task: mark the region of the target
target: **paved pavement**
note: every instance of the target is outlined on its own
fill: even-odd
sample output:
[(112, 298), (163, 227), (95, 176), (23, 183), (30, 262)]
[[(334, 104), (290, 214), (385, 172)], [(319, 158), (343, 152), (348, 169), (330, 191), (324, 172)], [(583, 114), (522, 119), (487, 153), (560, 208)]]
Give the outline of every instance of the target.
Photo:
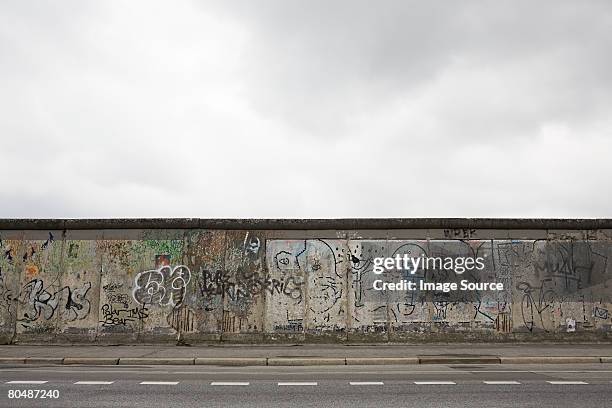
[(105, 346), (93, 345), (0, 345), (0, 357), (122, 357), (193, 358), (282, 357), (398, 357), (461, 355), (494, 356), (514, 357), (519, 356), (612, 356), (612, 344), (519, 344), (479, 343), (425, 344), (415, 345), (382, 343), (362, 345), (322, 344), (268, 345), (205, 345), (192, 347), (171, 345)]
[[(601, 364), (523, 365), (446, 365), (380, 366), (260, 367), (144, 366), (69, 366), (20, 365), (0, 367), (0, 407), (152, 407), (156, 406), (205, 407), (312, 407), (316, 406), (339, 407), (349, 406), (358, 407), (513, 407), (518, 406), (547, 407), (609, 407), (612, 399), (612, 370)], [(25, 398), (29, 389), (33, 398), (35, 390), (46, 390), (44, 399)], [(10, 391), (14, 397), (16, 389), (20, 398), (9, 398)]]

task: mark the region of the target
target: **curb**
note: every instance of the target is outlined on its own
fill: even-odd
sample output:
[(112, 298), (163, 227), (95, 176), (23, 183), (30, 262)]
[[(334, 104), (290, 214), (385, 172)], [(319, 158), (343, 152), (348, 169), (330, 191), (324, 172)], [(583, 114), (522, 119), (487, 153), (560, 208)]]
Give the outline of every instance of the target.
[(612, 356), (518, 356), (514, 357), (480, 356), (469, 357), (459, 356), (423, 356), (419, 357), (351, 357), (343, 358), (323, 357), (274, 357), (218, 358), (142, 358), (131, 357), (127, 358), (93, 357), (0, 357), (0, 365), (40, 364), (45, 365), (194, 365), (227, 366), (307, 366), (352, 365), (416, 365), (423, 364), (440, 365), (463, 364), (589, 364), (612, 363)]
[(263, 357), (261, 358), (195, 358), (195, 365), (206, 365), (229, 366), (267, 366), (267, 358)]
[(463, 357), (429, 356), (419, 357), (419, 364), (500, 364), (500, 357), (494, 356), (485, 356)]
[(63, 364), (66, 365), (78, 364), (83, 365), (117, 365), (119, 361), (119, 358), (93, 358), (81, 357), (71, 358), (67, 357), (63, 359)]
[(346, 365), (391, 365), (395, 364), (406, 365), (414, 365), (419, 364), (419, 357), (409, 357), (391, 358), (385, 357), (383, 358), (346, 358)]
[(53, 357), (31, 357), (29, 358), (25, 358), (25, 364), (49, 364), (58, 365), (63, 364), (63, 362), (64, 358), (62, 357), (57, 358)]
[(194, 365), (195, 362), (195, 358), (119, 358), (118, 365)]
[(332, 365), (346, 365), (346, 358), (311, 358), (306, 357), (302, 358), (267, 358), (267, 366), (309, 366)]
[(3, 357), (1, 358), (0, 359), (0, 364), (24, 364), (25, 362), (25, 358), (9, 358)]
[(571, 356), (523, 356), (519, 357), (500, 357), (501, 364), (573, 364), (578, 364), (585, 363), (583, 364), (599, 363), (603, 362), (602, 359), (612, 359), (612, 357), (603, 357)]

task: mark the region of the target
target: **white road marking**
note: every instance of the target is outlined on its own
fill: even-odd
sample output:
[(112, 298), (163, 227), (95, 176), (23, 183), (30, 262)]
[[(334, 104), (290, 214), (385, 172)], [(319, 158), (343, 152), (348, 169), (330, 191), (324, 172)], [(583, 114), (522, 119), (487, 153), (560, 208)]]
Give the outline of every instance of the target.
[(77, 385), (109, 385), (115, 383), (112, 381), (78, 381), (73, 384)]
[(415, 381), (414, 383), (417, 385), (455, 385), (456, 383), (452, 381)]
[(486, 384), (491, 385), (516, 385), (521, 384), (520, 382), (516, 381), (482, 381)]
[(278, 382), (278, 385), (281, 386), (315, 386), (319, 384), (316, 382)]
[(8, 384), (44, 384), (48, 382), (49, 381), (9, 381), (5, 383)]
[(247, 382), (211, 382), (211, 385), (214, 386), (247, 386), (251, 383)]
[(546, 381), (549, 383), (555, 385), (579, 385), (588, 384), (587, 382), (579, 381)]
[(176, 385), (179, 383), (177, 382), (172, 382), (154, 381), (144, 381), (139, 383), (142, 385)]
[(353, 386), (368, 385), (384, 385), (384, 383), (382, 382), (349, 382), (349, 384)]

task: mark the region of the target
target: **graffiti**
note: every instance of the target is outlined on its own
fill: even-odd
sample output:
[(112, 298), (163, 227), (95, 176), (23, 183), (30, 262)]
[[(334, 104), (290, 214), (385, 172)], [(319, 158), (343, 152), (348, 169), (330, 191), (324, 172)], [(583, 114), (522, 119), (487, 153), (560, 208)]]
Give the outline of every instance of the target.
[(154, 304), (161, 306), (169, 306), (176, 307), (181, 305), (184, 299), (186, 292), (186, 288), (191, 278), (191, 273), (188, 266), (180, 265), (173, 268), (169, 266), (162, 266), (155, 270), (150, 270), (139, 273), (134, 280), (134, 287), (132, 295), (135, 301), (141, 305)]
[(0, 269), (0, 308), (5, 310), (7, 315), (10, 316), (12, 313), (12, 306), (15, 300), (14, 295), (11, 289), (6, 285), (5, 278), (1, 267)]
[(342, 296), (343, 291), (341, 287), (341, 282), (339, 282), (333, 277), (326, 276), (324, 277), (317, 277), (313, 279), (315, 285), (317, 285), (321, 292), (315, 292), (311, 297), (312, 304), (310, 304), (309, 309), (316, 313), (322, 314), (326, 313), (333, 308)]
[(474, 306), (475, 312), (474, 317), (473, 315), (473, 320), (475, 320), (480, 316), (482, 316), (489, 320), (495, 320), (495, 318), (490, 315), (486, 313), (482, 310), (482, 301), (479, 300)]
[(103, 286), (102, 288), (106, 297), (108, 303), (115, 303), (122, 304), (127, 310), (129, 302), (129, 298), (127, 294), (123, 293), (116, 293), (116, 290), (123, 288), (123, 283), (110, 283)]
[(340, 256), (336, 256), (336, 252), (330, 244), (323, 239), (294, 241), (285, 248), (276, 252), (273, 258), (277, 270), (275, 275), (285, 277), (304, 277), (304, 280), (308, 280), (309, 310), (314, 313), (313, 317), (318, 314), (323, 314), (327, 313), (338, 304), (343, 295), (343, 276), (337, 265), (345, 261)]
[(5, 250), (4, 255), (5, 259), (10, 263), (12, 263), (14, 258), (13, 259), (14, 253), (14, 251), (10, 248), (9, 248)]
[[(169, 259), (181, 259), (181, 254), (183, 250), (183, 240), (181, 239), (162, 240), (156, 239), (149, 239), (155, 237), (150, 236), (150, 232), (146, 231), (143, 233), (145, 240), (143, 241), (139, 241), (138, 246), (141, 248), (148, 248), (152, 250), (157, 254), (163, 254)], [(156, 263), (155, 268), (158, 268), (160, 265)]]
[(115, 303), (122, 304), (126, 309), (128, 306), (129, 302), (129, 298), (127, 294), (121, 293), (122, 294), (114, 293), (108, 293), (106, 294), (107, 302), (111, 303)]
[(48, 234), (48, 238), (41, 246), (41, 250), (44, 250), (48, 248), (54, 241), (54, 237), (52, 233), (50, 231)]
[(223, 313), (222, 327), (221, 329), (223, 332), (230, 333), (240, 332), (247, 327), (247, 319), (241, 316), (236, 316), (231, 313), (225, 310)]
[(373, 263), (373, 256), (371, 247), (368, 248), (368, 254), (364, 254), (362, 245), (357, 244), (353, 248), (349, 248), (346, 255), (344, 249), (341, 250), (341, 257), (348, 260), (347, 264), (350, 268), (352, 279), (351, 283), (354, 294), (354, 307), (359, 308), (365, 306), (364, 299), (365, 290), (366, 292), (369, 288), (369, 284), (364, 282), (371, 274), (371, 267)]
[(72, 289), (68, 285), (53, 293), (49, 292), (45, 287), (42, 279), (34, 279), (27, 283), (22, 290), (19, 299), (24, 308), (23, 317), (19, 320), (25, 327), (29, 323), (35, 322), (41, 317), (45, 320), (49, 320), (54, 316), (57, 311), (62, 319), (68, 321), (72, 321), (85, 319), (89, 315), (91, 306), (90, 302), (86, 297), (88, 292), (91, 288), (91, 282), (86, 283), (80, 288)]
[(44, 284), (42, 280), (35, 279), (26, 284), (23, 288), (20, 298), (20, 302), (26, 306), (26, 309), (23, 313), (23, 320), (27, 322), (32, 322), (37, 320), (41, 316), (48, 321), (53, 315), (57, 307), (58, 299), (55, 295), (50, 293), (44, 288)]
[(27, 264), (25, 267), (26, 278), (31, 280), (32, 279), (39, 273), (39, 270), (37, 266), (33, 264)]
[(401, 318), (405, 318), (411, 316), (414, 312), (416, 308), (416, 305), (412, 303), (405, 303), (401, 304), (397, 303), (394, 308), (390, 308), (395, 323), (399, 323)]
[(77, 258), (78, 256), (79, 244), (74, 242), (71, 242), (69, 245), (68, 252), (67, 256), (70, 258)]
[(114, 292), (115, 290), (123, 288), (123, 283), (108, 283), (103, 286), (103, 290), (107, 292)]
[(447, 319), (447, 315), (449, 304), (449, 302), (445, 301), (434, 301), (433, 303), (435, 310), (435, 312), (434, 321), (439, 320), (445, 320)]
[(523, 294), (521, 302), (521, 313), (525, 327), (531, 332), (538, 326), (547, 331), (545, 328), (545, 321), (543, 317), (543, 312), (553, 307), (555, 292), (551, 289), (546, 289), (546, 283), (551, 281), (549, 279), (541, 282), (541, 286), (533, 287), (528, 282), (520, 282), (517, 287)]
[(120, 309), (115, 307), (111, 304), (104, 304), (101, 309), (102, 314), (102, 318), (101, 322), (103, 327), (116, 326), (125, 326), (131, 322), (141, 322), (148, 317), (148, 310), (146, 307), (124, 308)]
[(156, 255), (155, 258), (155, 268), (157, 269), (163, 266), (170, 266), (171, 264), (171, 256), (167, 254), (164, 254), (160, 255)]
[[(568, 234), (574, 240), (540, 239), (473, 239), (479, 233), (473, 229), (446, 229), (442, 239), (400, 239), (388, 231), (378, 239), (365, 239), (350, 231), (325, 235), (351, 238), (305, 239), (274, 238), (274, 231), (232, 232), (225, 231), (149, 233), (147, 242), (131, 233), (94, 242), (60, 237), (21, 234), (22, 238), (0, 241), (0, 325), (4, 334), (14, 330), (16, 342), (21, 333), (69, 332), (74, 333), (129, 333), (175, 336), (182, 333), (283, 333), (289, 336), (299, 333), (387, 333), (390, 341), (397, 339), (447, 332), (476, 334), (500, 339), (537, 338), (536, 333), (606, 335), (612, 331), (610, 308), (612, 304), (612, 266), (606, 261), (612, 254), (611, 235), (603, 238), (600, 230), (592, 241), (581, 241), (579, 232)], [(458, 277), (444, 270), (385, 271), (384, 280), (390, 282), (405, 280), (416, 284), (416, 290), (379, 292), (373, 290), (373, 258), (397, 255), (414, 257), (479, 256), (485, 259), (485, 269)], [(482, 282), (501, 282), (505, 290), (494, 293), (484, 290), (457, 291), (450, 293), (419, 290), (419, 282), (438, 283), (466, 279), (477, 286)], [(91, 317), (90, 302), (101, 305), (95, 318)], [(158, 236), (185, 237), (173, 240), (156, 240)], [(100, 282), (99, 293), (90, 288)], [(100, 298), (91, 301), (92, 293)]]
[(179, 307), (172, 310), (167, 316), (167, 321), (170, 326), (178, 332), (192, 332), (194, 329), (194, 313), (187, 305), (183, 305)]
[(513, 241), (511, 242), (497, 242), (494, 246), (498, 261), (498, 266), (505, 268), (505, 270), (530, 268), (533, 262), (533, 257), (535, 246), (535, 241)]
[(502, 312), (497, 315), (497, 316), (495, 320), (495, 327), (496, 331), (503, 333), (510, 333), (512, 330), (512, 319), (510, 314), (508, 313)]
[(574, 319), (568, 318), (566, 320), (566, 332), (575, 332), (576, 330), (576, 322)]
[(590, 285), (599, 283), (603, 279), (608, 279), (604, 276), (607, 269), (607, 256), (603, 255), (596, 251), (594, 246), (587, 242), (550, 242), (546, 244), (545, 252), (542, 260), (535, 264), (536, 272), (544, 277), (561, 278), (564, 282), (566, 291), (571, 292), (576, 291)]
[(303, 323), (303, 319), (288, 319), (286, 325), (275, 325), (274, 328), (275, 331), (298, 332), (303, 332), (304, 330)]
[(274, 257), (275, 262), (278, 269), (282, 269), (284, 267), (289, 265), (291, 253), (286, 251), (279, 251)]
[(28, 259), (29, 258), (33, 258), (36, 253), (36, 251), (34, 247), (32, 245), (28, 251), (27, 249), (22, 258), (22, 259), (25, 263)]
[(246, 271), (240, 268), (235, 278), (227, 271), (218, 270), (214, 272), (207, 270), (201, 270), (201, 279), (199, 282), (200, 293), (203, 297), (210, 298), (211, 296), (218, 295), (229, 298), (230, 300), (235, 301), (246, 298), (251, 298), (265, 291), (271, 294), (282, 294), (292, 299), (301, 301), (302, 297), (302, 281), (296, 277), (291, 277), (278, 279), (262, 276), (256, 272), (249, 275)]
[(476, 231), (475, 229), (459, 228), (461, 229), (446, 229), (444, 230), (444, 234), (445, 238), (456, 239), (468, 239), (472, 238)]
[(607, 309), (601, 308), (597, 306), (595, 306), (593, 316), (600, 319), (604, 319), (604, 320), (609, 318), (609, 313)]
[(87, 317), (90, 311), (91, 306), (90, 302), (86, 298), (87, 293), (91, 288), (91, 283), (90, 282), (83, 284), (83, 287), (72, 290), (70, 287), (66, 286), (59, 292), (64, 300), (58, 303), (63, 306), (61, 313), (62, 318), (68, 321), (81, 320)]
[(293, 332), (303, 332), (304, 330), (303, 319), (297, 318), (291, 318), (287, 309), (286, 314), (286, 318), (287, 324), (278, 325), (273, 326), (275, 331)]
[(244, 244), (243, 244), (245, 252), (245, 254), (254, 256), (258, 256), (259, 250), (261, 246), (261, 242), (259, 238), (255, 236), (251, 236), (247, 233), (245, 237)]

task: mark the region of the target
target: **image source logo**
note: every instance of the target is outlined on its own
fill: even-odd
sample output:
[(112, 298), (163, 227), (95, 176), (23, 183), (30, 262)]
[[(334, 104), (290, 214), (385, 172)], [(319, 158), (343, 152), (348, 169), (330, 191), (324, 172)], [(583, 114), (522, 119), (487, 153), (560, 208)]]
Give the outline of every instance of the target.
[(426, 257), (422, 255), (419, 257), (411, 257), (405, 254), (403, 256), (398, 254), (394, 257), (378, 257), (373, 259), (373, 272), (376, 274), (381, 274), (386, 270), (391, 270), (393, 269), (407, 271), (414, 275), (419, 269), (424, 270), (451, 270), (458, 274), (462, 274), (466, 271), (476, 270), (481, 271), (485, 266), (483, 257), (458, 257), (454, 258), (450, 257)]

